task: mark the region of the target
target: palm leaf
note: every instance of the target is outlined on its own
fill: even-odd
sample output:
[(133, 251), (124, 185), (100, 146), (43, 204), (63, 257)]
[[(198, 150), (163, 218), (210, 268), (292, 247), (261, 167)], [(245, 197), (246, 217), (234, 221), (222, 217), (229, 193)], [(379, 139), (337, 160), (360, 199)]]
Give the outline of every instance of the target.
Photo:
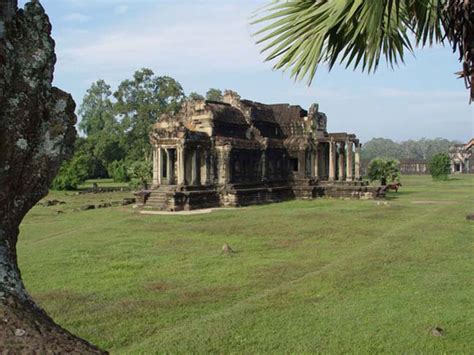
[(268, 53), (265, 60), (270, 61), (277, 60), (273, 68), (286, 70), (291, 67), (291, 76), (298, 80), (305, 78), (311, 83), (320, 64), (326, 64), (330, 71), (336, 63), (370, 72), (375, 71), (383, 58), (392, 67), (400, 62), (403, 63), (406, 51), (412, 53), (414, 49), (407, 34), (414, 33), (416, 44), (424, 46), (442, 41), (444, 35), (441, 19), (441, 8), (446, 0), (294, 0), (284, 1), (280, 0), (265, 8), (258, 19), (253, 22), (254, 25), (266, 24), (254, 34), (260, 37), (257, 43), (265, 45), (261, 52)]

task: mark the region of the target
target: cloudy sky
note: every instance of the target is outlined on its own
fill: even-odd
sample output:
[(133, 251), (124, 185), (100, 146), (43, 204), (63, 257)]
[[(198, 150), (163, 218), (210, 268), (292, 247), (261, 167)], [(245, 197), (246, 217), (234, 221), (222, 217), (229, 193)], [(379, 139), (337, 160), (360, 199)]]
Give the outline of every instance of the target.
[(287, 102), (308, 108), (313, 101), (319, 103), (321, 110), (328, 114), (329, 131), (348, 131), (356, 133), (363, 141), (375, 137), (386, 137), (398, 140), (441, 137), (466, 141), (474, 135), (474, 105), (468, 106), (468, 94), (462, 81), (455, 78), (454, 74), (460, 67), (455, 54), (448, 48), (439, 47), (417, 50), (414, 57), (408, 57), (405, 66), (392, 70), (383, 65), (376, 74), (371, 75), (338, 67), (329, 73), (322, 67), (311, 87), (293, 81), (287, 73), (273, 71), (271, 63), (265, 63), (252, 35), (255, 30), (249, 23), (254, 12), (270, 0), (41, 0), (50, 17), (57, 46), (58, 63), (56, 69), (55, 84), (71, 93), (79, 104), (90, 84), (100, 78), (105, 80), (114, 87), (122, 80), (131, 77), (136, 68), (149, 67), (158, 75), (168, 75), (178, 80), (187, 93), (194, 91), (204, 94), (210, 87), (236, 90), (244, 98), (267, 103)]

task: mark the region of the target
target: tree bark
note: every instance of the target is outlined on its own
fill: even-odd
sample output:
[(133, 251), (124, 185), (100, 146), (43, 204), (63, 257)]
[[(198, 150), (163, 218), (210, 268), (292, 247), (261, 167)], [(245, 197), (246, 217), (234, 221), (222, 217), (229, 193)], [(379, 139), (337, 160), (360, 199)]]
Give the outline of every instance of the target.
[(16, 250), (20, 224), (27, 212), (45, 195), (62, 162), (72, 155), (76, 132), (74, 126), (76, 121), (75, 104), (70, 95), (52, 86), (55, 60), (54, 43), (51, 37), (51, 26), (48, 18), (39, 2), (34, 0), (26, 4), (24, 10), (18, 10), (16, 0), (0, 0), (0, 352), (16, 353), (21, 352), (50, 352), (103, 353), (101, 350), (74, 336), (57, 325), (34, 302), (28, 294), (21, 279)]

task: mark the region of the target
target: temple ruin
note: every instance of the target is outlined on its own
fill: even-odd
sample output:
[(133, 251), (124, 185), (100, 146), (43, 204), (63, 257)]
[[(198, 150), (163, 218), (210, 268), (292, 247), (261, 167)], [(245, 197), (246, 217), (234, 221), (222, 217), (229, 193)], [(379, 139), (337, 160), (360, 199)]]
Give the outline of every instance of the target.
[(449, 155), (451, 162), (451, 173), (455, 174), (458, 173), (474, 173), (474, 138), (465, 144), (457, 144), (450, 147), (449, 151)]
[(378, 190), (362, 180), (360, 173), (360, 155), (361, 145), (355, 134), (327, 132), (327, 116), (318, 110), (318, 104), (313, 104), (307, 111), (298, 106), (285, 104), (267, 105), (242, 99), (234, 91), (226, 91), (222, 102), (200, 100), (187, 102), (179, 113), (172, 115), (163, 115), (154, 126), (151, 135), (151, 143), (153, 147), (153, 187), (147, 199), (147, 206), (172, 211), (186, 210), (222, 206), (241, 206), (295, 199), (311, 199), (323, 196), (361, 198), (375, 198)]

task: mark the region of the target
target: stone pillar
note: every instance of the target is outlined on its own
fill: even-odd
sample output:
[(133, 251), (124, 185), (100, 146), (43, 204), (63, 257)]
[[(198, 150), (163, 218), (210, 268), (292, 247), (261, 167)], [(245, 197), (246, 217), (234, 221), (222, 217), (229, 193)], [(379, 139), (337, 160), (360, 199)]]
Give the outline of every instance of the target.
[(266, 165), (266, 150), (263, 150), (261, 153), (261, 179), (262, 181), (266, 181), (266, 176), (267, 172)]
[(332, 139), (329, 144), (329, 181), (334, 181), (336, 176), (336, 144)]
[(191, 158), (191, 185), (197, 185), (199, 184), (200, 172), (200, 167), (198, 163), (198, 150), (197, 148), (193, 150)]
[(200, 179), (201, 185), (206, 185), (208, 181), (208, 155), (206, 150), (202, 148), (200, 151), (201, 155), (200, 166), (200, 175), (201, 173)]
[(217, 164), (218, 180), (219, 184), (224, 185), (231, 181), (231, 176), (230, 161), (231, 147), (228, 145), (217, 148), (218, 152), (218, 160)]
[(172, 185), (173, 183), (174, 185), (174, 156), (173, 152), (169, 149), (166, 149), (167, 159), (167, 170), (168, 184)]
[(177, 181), (178, 185), (184, 185), (185, 183), (185, 171), (184, 148), (182, 147), (178, 147), (177, 150)]
[(315, 148), (313, 160), (313, 169), (314, 167), (313, 174), (316, 179), (320, 178), (319, 177), (319, 161), (320, 157), (319, 150), (319, 143), (316, 143)]
[(329, 145), (327, 144), (320, 144), (319, 155), (319, 159), (318, 157), (319, 163), (319, 177), (324, 179), (328, 179), (328, 174), (329, 154)]
[(355, 179), (357, 180), (361, 180), (361, 163), (360, 159), (361, 149), (361, 144), (357, 144), (356, 148), (355, 149)]
[(158, 181), (159, 171), (158, 159), (157, 154), (157, 147), (155, 146), (153, 146), (153, 187), (157, 187), (159, 185)]
[(339, 153), (339, 157), (338, 161), (339, 165), (339, 169), (338, 174), (339, 172), (338, 179), (340, 181), (344, 181), (345, 175), (345, 144), (342, 142), (340, 142)]
[(162, 148), (159, 147), (157, 150), (157, 155), (158, 173), (158, 184), (161, 185), (162, 183)]
[(306, 177), (306, 150), (304, 150), (299, 152), (298, 157), (299, 164), (298, 171), (299, 178), (303, 178)]
[(348, 140), (346, 144), (347, 148), (346, 168), (346, 181), (353, 181), (353, 142)]

